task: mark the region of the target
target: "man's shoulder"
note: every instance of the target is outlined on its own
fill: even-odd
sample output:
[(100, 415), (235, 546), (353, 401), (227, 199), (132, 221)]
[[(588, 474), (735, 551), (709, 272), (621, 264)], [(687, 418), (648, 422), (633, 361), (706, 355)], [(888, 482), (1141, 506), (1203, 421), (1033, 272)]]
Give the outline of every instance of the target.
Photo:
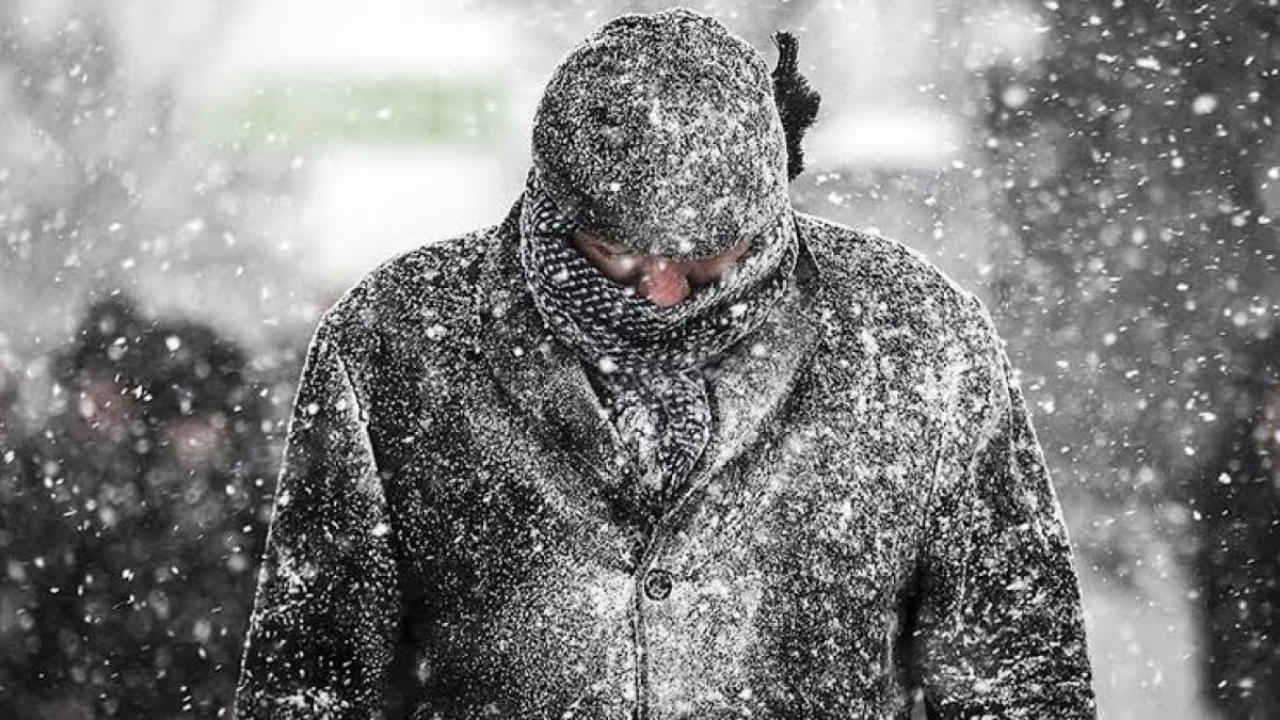
[(442, 349), (456, 344), (472, 334), (481, 267), (498, 240), (500, 226), (492, 226), (440, 241), (433, 241), (389, 259), (368, 273), (327, 312), (321, 323), (321, 330), (340, 337), (346, 346), (361, 346), (376, 338), (380, 342), (396, 342), (430, 340)]
[(866, 344), (869, 336), (908, 341), (919, 349), (921, 343), (937, 347), (961, 340), (980, 342), (991, 332), (992, 323), (986, 307), (974, 293), (967, 290), (921, 253), (901, 241), (872, 232), (854, 229), (836, 222), (806, 214), (798, 214), (800, 232), (819, 270), (823, 288), (819, 310), (826, 325), (834, 335)]
[(833, 284), (833, 290), (844, 297), (857, 296), (884, 302), (903, 301), (925, 297), (935, 304), (957, 305), (969, 302), (973, 295), (963, 288), (920, 252), (898, 240), (869, 231), (856, 229), (819, 217), (802, 214), (798, 216), (801, 232), (826, 282)]

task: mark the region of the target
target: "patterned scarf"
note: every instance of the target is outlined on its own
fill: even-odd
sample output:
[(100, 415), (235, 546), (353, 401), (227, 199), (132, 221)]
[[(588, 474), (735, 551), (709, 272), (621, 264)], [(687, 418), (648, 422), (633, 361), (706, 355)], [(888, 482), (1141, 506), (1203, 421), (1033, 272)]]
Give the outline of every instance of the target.
[(531, 173), (522, 205), (520, 254), (528, 288), (548, 329), (584, 362), (611, 421), (634, 464), (642, 502), (655, 516), (675, 496), (707, 445), (712, 421), (705, 373), (707, 366), (755, 329), (787, 291), (799, 252), (792, 214), (788, 209), (768, 230), (755, 238), (748, 253), (716, 281), (696, 290), (688, 299), (670, 308), (659, 308), (634, 291), (609, 279), (573, 245), (577, 223), (560, 212)]

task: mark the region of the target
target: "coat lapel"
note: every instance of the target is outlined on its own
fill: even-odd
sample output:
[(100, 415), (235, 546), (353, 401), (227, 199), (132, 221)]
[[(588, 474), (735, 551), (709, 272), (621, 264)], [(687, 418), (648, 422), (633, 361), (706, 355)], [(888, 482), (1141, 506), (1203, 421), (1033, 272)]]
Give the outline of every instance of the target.
[[(548, 334), (525, 286), (518, 255), (519, 222), (519, 200), (498, 231), (496, 246), (487, 254), (475, 293), (482, 322), (480, 348), (512, 411), (522, 416), (546, 451), (560, 455), (576, 473), (560, 473), (562, 481), (577, 486), (563, 488), (568, 496), (601, 501), (627, 475), (624, 448), (598, 399), (583, 366), (566, 347)], [(791, 390), (796, 373), (810, 354), (820, 334), (810, 312), (817, 289), (819, 272), (803, 245), (796, 284), (762, 326), (721, 362), (709, 390), (713, 420), (709, 443), (691, 472), (671, 510), (684, 502), (754, 442), (766, 422), (776, 415)]]
[(711, 438), (705, 451), (694, 468), (672, 510), (693, 495), (753, 444), (782, 409), (794, 386), (796, 377), (810, 357), (820, 337), (819, 326), (811, 314), (819, 284), (818, 268), (803, 245), (796, 271), (796, 281), (777, 308), (758, 329), (722, 361), (711, 385), (710, 396), (713, 419)]
[(479, 347), (511, 413), (518, 417), (540, 448), (558, 459), (570, 472), (554, 473), (566, 498), (602, 505), (606, 496), (603, 490), (617, 483), (620, 472), (619, 447), (612, 428), (580, 362), (561, 344), (553, 340), (546, 331), (524, 283), (518, 255), (518, 221), (520, 204), (519, 200), (497, 232), (496, 244), (486, 256), (475, 292), (481, 323)]

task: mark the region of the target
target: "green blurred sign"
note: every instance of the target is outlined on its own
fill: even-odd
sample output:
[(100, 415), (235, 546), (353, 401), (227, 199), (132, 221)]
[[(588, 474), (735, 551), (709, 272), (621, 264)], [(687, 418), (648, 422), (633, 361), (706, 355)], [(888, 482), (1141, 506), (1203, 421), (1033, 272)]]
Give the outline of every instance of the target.
[(215, 144), (231, 144), (239, 149), (260, 149), (265, 146), (297, 149), (323, 144), (419, 144), (432, 143), (494, 145), (501, 130), (504, 94), (498, 81), (478, 78), (421, 76), (388, 78), (326, 76), (314, 77), (271, 77), (247, 83), (244, 88), (228, 96), (206, 124), (206, 134)]

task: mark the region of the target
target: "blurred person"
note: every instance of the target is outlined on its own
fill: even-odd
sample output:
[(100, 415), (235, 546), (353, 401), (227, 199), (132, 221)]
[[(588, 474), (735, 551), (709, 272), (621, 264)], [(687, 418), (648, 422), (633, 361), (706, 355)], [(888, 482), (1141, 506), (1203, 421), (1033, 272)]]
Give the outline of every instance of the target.
[(119, 584), (117, 595), (138, 594), (148, 584), (148, 611), (137, 623), (141, 630), (155, 633), (148, 643), (138, 643), (129, 627), (120, 627), (128, 653), (132, 651), (138, 683), (152, 687), (149, 705), (137, 704), (140, 717), (172, 716), (186, 711), (202, 717), (229, 710), (234, 692), (240, 652), (253, 598), (253, 563), (263, 550), (269, 510), (271, 462), (263, 426), (266, 416), (256, 386), (246, 375), (246, 358), (242, 349), (206, 325), (188, 321), (160, 322), (140, 343), (140, 361), (145, 367), (143, 400), (154, 447), (141, 479), (141, 493), (148, 510), (132, 528), (119, 528), (120, 551), (115, 563), (146, 569), (152, 578)]
[(0, 696), (0, 709), (5, 717), (93, 717), (87, 694), (72, 692), (74, 685), (87, 681), (87, 667), (79, 663), (87, 638), (51, 619), (74, 617), (77, 586), (73, 581), (82, 543), (77, 527), (60, 517), (60, 506), (80, 502), (83, 488), (124, 483), (139, 472), (138, 442), (144, 441), (143, 425), (137, 421), (135, 402), (129, 391), (137, 384), (132, 349), (146, 327), (130, 298), (117, 295), (91, 305), (68, 347), (54, 357), (51, 408), (47, 423), (33, 436), (14, 442), (15, 458), (0, 509), (3, 515), (6, 567), (0, 582), (14, 616), (4, 643), (2, 675), (9, 686)]
[(1226, 720), (1248, 720), (1272, 717), (1280, 707), (1280, 334), (1252, 345), (1244, 355), (1251, 359), (1250, 367), (1236, 379), (1224, 432), (1204, 462), (1181, 491), (1194, 513), (1192, 575), (1202, 627), (1203, 688), (1208, 698)]
[(243, 351), (205, 325), (186, 321), (134, 321), (132, 330), (103, 345), (117, 372), (101, 373), (99, 358), (77, 349), (64, 359), (61, 386), (78, 389), (67, 417), (54, 418), (32, 454), (32, 518), (27, 566), (34, 599), (30, 612), (34, 649), (29, 694), (41, 703), (38, 715), (62, 713), (72, 717), (210, 717), (226, 713), (232, 699), (240, 649), (252, 599), (252, 559), (262, 551), (269, 493), (269, 459), (263, 441), (261, 404), (246, 375)]
[(325, 316), (311, 344), (296, 400), (237, 700), (240, 718), (513, 718), (908, 717), (919, 695), (930, 717), (1085, 718), (1095, 715), (1079, 595), (1063, 521), (1025, 405), (990, 317), (979, 301), (902, 244), (793, 211), (786, 188), (802, 166), (800, 137), (817, 112), (818, 99), (798, 73), (795, 39), (780, 32), (777, 69), (711, 17), (675, 10), (613, 19), (562, 60), (541, 99), (533, 131), (533, 165), (523, 194), (502, 224), (400, 256), (368, 275)]

